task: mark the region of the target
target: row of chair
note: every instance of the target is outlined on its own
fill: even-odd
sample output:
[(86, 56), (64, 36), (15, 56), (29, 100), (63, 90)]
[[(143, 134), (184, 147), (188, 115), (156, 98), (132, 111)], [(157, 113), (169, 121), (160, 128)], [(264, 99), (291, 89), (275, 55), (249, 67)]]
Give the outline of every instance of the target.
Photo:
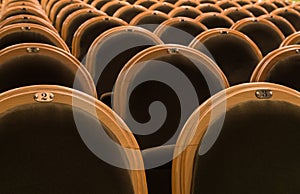
[[(38, 40), (32, 41), (40, 43), (27, 43), (18, 35), (3, 42), (14, 40), (13, 46), (4, 45), (0, 52), (2, 87), (0, 98), (0, 102), (3, 107), (4, 129), (16, 122), (24, 126), (22, 131), (39, 129), (43, 125), (47, 126), (46, 131), (68, 129), (72, 130), (55, 145), (61, 148), (66, 137), (70, 142), (70, 149), (62, 150), (63, 164), (68, 164), (72, 158), (83, 158), (92, 150), (92, 156), (98, 156), (76, 166), (61, 166), (47, 176), (54, 185), (44, 183), (45, 179), (30, 178), (15, 187), (20, 189), (29, 184), (36, 184), (45, 189), (43, 193), (69, 192), (82, 193), (84, 188), (88, 187), (91, 193), (100, 190), (107, 193), (190, 193), (220, 193), (220, 189), (228, 193), (244, 193), (240, 190), (249, 186), (248, 193), (266, 193), (267, 186), (262, 190), (249, 184), (227, 187), (214, 188), (213, 181), (216, 175), (212, 172), (211, 179), (202, 179), (202, 171), (205, 176), (211, 173), (217, 163), (202, 167), (203, 151), (212, 144), (211, 137), (221, 131), (230, 131), (232, 120), (242, 113), (246, 115), (255, 107), (251, 117), (253, 125), (258, 123), (267, 131), (271, 131), (275, 127), (280, 132), (286, 121), (270, 124), (268, 118), (281, 115), (284, 108), (291, 125), (291, 133), (298, 127), (299, 92), (279, 85), (262, 83), (240, 84), (246, 82), (268, 81), (288, 86), (299, 91), (298, 66), (299, 46), (285, 46), (299, 43), (295, 32), (283, 42), (284, 36), (274, 24), (269, 27), (274, 17), (253, 19), (243, 19), (235, 23), (233, 28), (209, 29), (203, 24), (188, 17), (170, 18), (165, 21), (178, 26), (188, 30), (195, 24), (206, 29), (192, 37), (186, 44), (164, 44), (162, 36), (142, 28), (129, 25), (125, 21), (78, 1), (63, 4), (58, 1), (42, 1), (42, 15), (36, 15), (47, 23), (28, 27), (22, 24), (5, 25), (0, 30), (15, 26), (25, 31), (45, 27), (36, 34), (51, 33), (55, 37), (44, 42)], [(109, 175), (110, 179), (94, 174), (86, 177), (101, 180), (103, 184), (98, 184), (94, 181), (82, 184), (75, 182), (76, 186), (71, 188), (77, 176), (85, 173), (73, 169), (89, 167), (92, 171), (99, 157), (105, 164), (96, 172)], [(61, 41), (58, 32), (62, 36), (68, 18), (74, 22), (73, 34), (67, 46), (59, 45)], [(111, 156), (112, 150), (104, 150), (105, 155), (101, 155), (102, 147), (113, 149), (103, 134), (99, 135), (98, 131), (104, 131), (112, 139), (121, 145), (116, 155)], [(255, 33), (246, 34), (248, 25), (261, 26), (257, 32), (263, 31), (264, 36), (255, 37)], [(296, 176), (290, 176), (291, 187), (276, 187), (272, 193), (282, 190), (297, 191), (297, 185), (292, 183)], [(48, 158), (56, 155), (55, 147), (47, 147), (51, 153), (45, 158), (35, 158), (34, 162), (42, 160), (42, 164), (52, 160)], [(11, 191), (13, 177), (7, 178), (2, 192)], [(59, 23), (60, 14), (65, 7), (70, 7), (74, 2), (74, 12), (64, 9), (67, 13)], [(237, 129), (252, 129), (248, 122), (236, 119), (236, 123), (246, 123), (244, 126), (237, 125)], [(215, 124), (226, 115), (222, 129), (215, 129)], [(36, 113), (32, 118), (24, 117), (24, 109)], [(218, 158), (227, 147), (222, 145), (216, 148)], [(121, 184), (119, 188), (114, 188), (112, 179), (117, 176), (121, 178), (115, 184)], [(24, 168), (34, 169), (37, 165), (43, 170), (47, 168), (36, 163)], [(248, 155), (238, 152), (231, 152), (240, 155), (246, 164)], [(34, 3), (39, 7), (36, 0), (27, 0), (25, 8)], [(97, 97), (111, 106), (115, 113), (95, 98)], [(27, 145), (34, 148), (40, 142), (34, 141)], [(39, 120), (36, 126), (29, 126), (25, 123), (35, 123), (33, 119)], [(54, 180), (59, 172), (64, 173), (60, 180)], [(253, 145), (246, 141), (243, 148), (248, 149)], [(28, 86), (36, 84), (50, 84), (53, 86)], [(269, 184), (279, 183), (284, 180), (279, 178)], [(53, 139), (44, 139), (39, 140), (48, 142), (50, 146)], [(28, 188), (27, 193), (36, 192), (35, 188)], [(59, 183), (71, 176), (70, 182)], [(78, 131), (77, 140), (73, 139), (74, 132)], [(85, 149), (85, 153), (76, 153), (78, 149)], [(221, 181), (234, 179), (223, 176)], [(77, 90), (69, 89), (52, 85), (66, 86)], [(243, 170), (245, 166), (239, 166), (236, 172)], [(293, 165), (289, 172), (293, 172), (297, 165)], [(252, 184), (260, 184), (264, 177)], [(57, 30), (49, 26), (50, 20)], [(182, 40), (182, 33), (175, 40)], [(167, 39), (170, 35), (170, 31), (164, 35)], [(232, 146), (239, 145), (235, 142), (227, 145)], [(77, 11), (82, 14), (70, 16)], [(192, 25), (184, 26), (188, 20)], [(42, 19), (45, 15), (52, 20)], [(48, 118), (51, 114), (62, 113)], [(259, 145), (263, 145), (264, 135)], [(60, 162), (55, 160), (53, 167)], [(33, 105), (23, 107), (24, 103)], [(49, 138), (57, 135), (50, 133)], [(225, 161), (217, 158), (213, 161)], [(220, 14), (213, 13), (214, 18)], [(269, 36), (275, 40), (268, 41)], [(266, 154), (265, 161), (270, 160)], [(27, 159), (26, 164), (33, 162)], [(288, 163), (282, 160), (281, 165)], [(263, 112), (259, 115), (255, 110)], [(17, 133), (20, 128), (15, 126)], [(221, 134), (220, 141), (225, 137)], [(295, 141), (286, 140), (291, 144)], [(1, 22), (7, 22), (10, 17)], [(77, 89), (90, 95), (85, 95)], [(284, 106), (290, 103), (294, 106)], [(80, 58), (85, 67), (78, 60)], [(288, 137), (295, 137), (294, 133)], [(67, 189), (62, 192), (61, 187)], [(116, 172), (115, 176), (109, 173)], [(255, 176), (249, 172), (250, 177)], [(278, 48), (281, 43), (283, 47)]]

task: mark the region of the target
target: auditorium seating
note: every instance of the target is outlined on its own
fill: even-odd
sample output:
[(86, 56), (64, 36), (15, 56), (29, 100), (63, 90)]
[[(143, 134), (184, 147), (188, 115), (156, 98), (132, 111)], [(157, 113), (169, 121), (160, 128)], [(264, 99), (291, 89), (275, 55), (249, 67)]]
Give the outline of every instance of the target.
[(279, 47), (284, 38), (284, 36), (278, 27), (276, 26), (271, 22), (265, 19), (257, 18), (246, 18), (239, 21), (232, 26), (232, 29), (238, 30), (246, 35), (258, 46), (261, 51), (263, 56), (267, 55), (270, 52), (275, 49)]
[(290, 193), (296, 193), (300, 191), (298, 182), (300, 157), (295, 153), (299, 153), (300, 99), (300, 93), (284, 86), (266, 83), (252, 83), (231, 87), (216, 95), (204, 103), (192, 114), (184, 128), (175, 147), (174, 160), (172, 168), (172, 178), (173, 194), (211, 194), (254, 193), (258, 194), (271, 193), (278, 194), (283, 192)]
[(300, 79), (299, 75), (300, 71), (300, 67), (299, 63), (300, 59), (299, 53), (300, 47), (299, 45), (294, 45), (290, 46), (282, 47), (270, 53), (262, 59), (258, 65), (253, 73), (251, 80), (253, 82), (270, 82), (279, 84), (287, 86), (296, 90), (300, 91)]
[(252, 73), (256, 66), (262, 58), (262, 55), (259, 49), (254, 42), (242, 33), (238, 31), (230, 29), (225, 29), (217, 28), (219, 29), (214, 29), (204, 32), (199, 35), (191, 42), (189, 46), (198, 50), (204, 53), (208, 56), (215, 61), (222, 70), (226, 76), (230, 84), (233, 85), (250, 82), (249, 81)]
[(292, 34), (291, 34), (282, 41), (281, 46), (281, 47), (286, 46), (292, 45), (296, 45), (300, 44), (300, 32), (298, 31), (296, 32)]
[(294, 28), (289, 21), (282, 17), (274, 14), (270, 14), (268, 15), (263, 15), (258, 18), (262, 18), (265, 19), (269, 21), (270, 21), (278, 27), (284, 35), (286, 37), (295, 32), (296, 32), (295, 28)]
[[(124, 26), (120, 26), (107, 31), (102, 34), (96, 38), (90, 47), (86, 57), (86, 62), (85, 66), (92, 76), (96, 86), (97, 86), (97, 93), (100, 99), (108, 98), (107, 93), (112, 93), (115, 82), (121, 70), (125, 65), (134, 55), (147, 48), (156, 45), (163, 44), (161, 40), (156, 36), (150, 32), (144, 29), (136, 27)], [(111, 45), (115, 45), (116, 43), (120, 46), (115, 49), (109, 49)], [(108, 103), (110, 106), (110, 101)]]
[(169, 44), (171, 43), (176, 44), (185, 45), (187, 46), (197, 35), (206, 30), (208, 28), (199, 22), (195, 22), (193, 19), (184, 17), (178, 17), (176, 18), (171, 18), (162, 23), (158, 26), (154, 32), (164, 43)]
[[(298, 193), (298, 152), (299, 107), (300, 75), (299, 56), (300, 3), (296, 0), (0, 0), (0, 132), (1, 174), (0, 193), (25, 193), (32, 194), (47, 193), (170, 194), (275, 194)], [(220, 131), (214, 130), (221, 118)], [(194, 154), (204, 150), (209, 151), (204, 154)], [(210, 139), (218, 136), (213, 143)]]
[(146, 29), (152, 32), (162, 23), (170, 18), (168, 15), (162, 12), (158, 11), (146, 11), (141, 13), (136, 16), (131, 20), (130, 25), (135, 26), (141, 27)]
[(20, 44), (9, 47), (0, 51), (1, 70), (0, 73), (0, 93), (12, 89), (23, 86), (42, 84), (47, 84), (60, 85), (76, 89), (84, 92), (96, 97), (97, 95), (93, 81), (87, 70), (81, 66), (80, 62), (73, 56), (69, 53), (63, 50), (53, 46), (39, 43), (27, 43), (25, 44)]
[(76, 31), (74, 35), (74, 37), (72, 41), (72, 54), (81, 61), (84, 60), (86, 54), (89, 48), (92, 43), (99, 35), (107, 30), (108, 30), (115, 27), (128, 25), (126, 22), (120, 19), (115, 17), (105, 16), (97, 16), (99, 17), (95, 17), (88, 20), (82, 24), (80, 26)]
[[(0, 193), (75, 193), (105, 193), (118, 194), (122, 193), (135, 194), (147, 194), (147, 186), (141, 153), (135, 140), (124, 123), (106, 106), (95, 99), (76, 90), (52, 85), (41, 85), (20, 88), (0, 94), (0, 99), (1, 157), (1, 182)], [(117, 164), (108, 163), (113, 160)]]

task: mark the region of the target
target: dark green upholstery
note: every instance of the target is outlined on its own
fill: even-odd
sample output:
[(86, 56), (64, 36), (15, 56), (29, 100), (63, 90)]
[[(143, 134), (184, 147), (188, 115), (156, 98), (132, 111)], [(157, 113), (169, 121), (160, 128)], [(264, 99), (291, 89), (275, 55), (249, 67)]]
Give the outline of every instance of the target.
[[(84, 143), (79, 135), (77, 127), (74, 121), (73, 112), (85, 123), (85, 128), (91, 136), (98, 138), (99, 142), (103, 147), (107, 146), (104, 136), (108, 133), (101, 129), (97, 120), (81, 110), (73, 108), (68, 105), (49, 103), (36, 103), (17, 107), (0, 115), (0, 150), (1, 158), (0, 163), (1, 173), (0, 180), (1, 182), (0, 193), (45, 194), (65, 194), (69, 193), (78, 194), (89, 193), (94, 194), (98, 193), (117, 194), (134, 194), (133, 189), (129, 173), (129, 171), (112, 166), (95, 156)], [(125, 163), (124, 157), (124, 153), (121, 149), (120, 151), (111, 153), (118, 160)]]
[[(300, 144), (299, 140), (300, 134), (300, 107), (285, 102), (277, 101), (252, 101), (238, 105), (227, 111), (220, 135), (217, 140), (209, 151), (203, 155), (197, 154), (194, 164), (194, 178), (192, 189), (192, 194), (236, 194), (240, 193), (247, 194), (282, 194), (291, 193), (295, 194), (300, 192), (299, 177), (300, 179)], [(212, 135), (217, 129), (214, 123), (209, 130)]]

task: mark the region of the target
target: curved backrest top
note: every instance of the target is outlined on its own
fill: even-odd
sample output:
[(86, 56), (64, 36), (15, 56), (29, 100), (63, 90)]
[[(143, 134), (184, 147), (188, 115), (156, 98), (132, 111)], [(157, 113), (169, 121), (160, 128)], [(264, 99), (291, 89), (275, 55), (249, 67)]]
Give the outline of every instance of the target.
[[(0, 51), (1, 65), (1, 92), (17, 87), (39, 84), (48, 84), (61, 85), (80, 90), (90, 95), (97, 97), (96, 90), (91, 77), (87, 70), (86, 70), (76, 58), (66, 51), (50, 45), (38, 43), (25, 43), (12, 46)], [(9, 76), (3, 76), (5, 75), (11, 75)]]
[[(11, 131), (3, 136), (13, 141), (2, 141), (2, 145), (8, 145), (2, 153), (7, 159), (0, 162), (11, 170), (1, 172), (8, 184), (2, 185), (1, 191), (11, 189), (12, 185), (16, 191), (37, 192), (42, 189), (54, 192), (86, 192), (93, 193), (105, 191), (119, 193), (125, 191), (131, 194), (147, 194), (147, 187), (142, 156), (137, 143), (129, 129), (124, 123), (112, 110), (96, 99), (81, 92), (68, 88), (50, 85), (39, 85), (15, 89), (0, 94), (1, 111), (0, 109), (1, 131)], [(18, 176), (25, 179), (21, 184), (15, 176), (9, 176), (9, 172), (18, 172)], [(14, 152), (16, 143), (19, 147), (19, 157), (8, 153), (13, 150)], [(35, 170), (40, 169), (34, 173), (29, 173), (23, 168)], [(11, 126), (11, 122), (17, 122), (21, 125)], [(47, 115), (52, 111), (56, 111), (52, 116)], [(27, 157), (29, 147), (31, 157)], [(63, 185), (63, 187), (53, 187), (53, 185)], [(81, 175), (85, 175), (85, 181), (82, 180)], [(24, 188), (24, 184), (32, 186)], [(19, 183), (9, 183), (15, 180)], [(18, 157), (22, 162), (16, 161)]]
[[(209, 97), (219, 91), (229, 86), (227, 79), (219, 68), (215, 63), (202, 53), (194, 49), (176, 44), (172, 45), (157, 45), (144, 50), (133, 57), (122, 69), (117, 79), (113, 92), (113, 109), (124, 119), (135, 135), (139, 144), (142, 149), (163, 145), (167, 145), (174, 144), (187, 118), (196, 107)], [(149, 105), (155, 101), (159, 101), (164, 104), (165, 110), (158, 106), (153, 106), (150, 114), (148, 111)]]
[[(289, 172), (287, 178), (295, 175), (289, 171), (293, 171), (297, 163), (292, 164), (286, 157), (291, 157), (295, 159), (293, 151), (289, 152), (285, 149), (297, 151), (298, 147), (285, 144), (288, 142), (299, 143), (293, 137), (299, 133), (299, 123), (300, 99), (300, 93), (284, 86), (268, 83), (249, 83), (239, 85), (226, 89), (212, 97), (200, 106), (191, 116), (185, 125), (176, 144), (172, 169), (173, 173), (172, 180), (173, 193), (178, 194), (219, 193), (221, 188), (222, 192), (231, 193), (240, 193), (245, 188), (239, 185), (249, 186), (250, 193), (263, 193), (270, 190), (270, 184), (276, 187), (273, 192), (278, 194), (279, 184), (275, 184), (284, 172)], [(300, 190), (298, 186), (294, 185), (295, 181), (291, 180), (294, 183), (288, 187), (284, 186), (285, 190), (289, 190), (290, 186), (294, 189)], [(284, 166), (288, 165), (294, 166), (291, 168), (284, 168), (278, 172), (278, 164)], [(286, 129), (283, 125), (288, 125), (290, 130), (282, 134), (282, 127)], [(265, 183), (258, 188), (251, 183), (257, 184), (261, 181)], [(278, 154), (284, 154), (283, 160), (278, 159)], [(213, 188), (213, 184), (217, 184), (221, 187)], [(286, 110), (284, 119), (281, 111)], [(274, 173), (279, 173), (280, 175), (274, 177)], [(274, 149), (277, 147), (285, 147), (282, 149)], [(266, 182), (266, 176), (271, 178)], [(277, 164), (272, 165), (275, 159)], [(218, 165), (218, 161), (223, 164)], [(288, 139), (282, 139), (283, 136)], [(277, 152), (272, 156), (274, 151)], [(250, 165), (251, 169), (247, 170)], [(235, 172), (236, 169), (239, 173)]]
[(41, 43), (45, 43), (53, 45), (63, 49), (69, 52), (69, 50), (67, 46), (57, 33), (49, 29), (48, 28), (38, 24), (28, 23), (19, 23), (17, 24), (9, 25), (4, 27), (0, 29), (0, 46), (1, 44), (0, 49), (2, 49), (8, 46), (20, 43), (33, 42)]

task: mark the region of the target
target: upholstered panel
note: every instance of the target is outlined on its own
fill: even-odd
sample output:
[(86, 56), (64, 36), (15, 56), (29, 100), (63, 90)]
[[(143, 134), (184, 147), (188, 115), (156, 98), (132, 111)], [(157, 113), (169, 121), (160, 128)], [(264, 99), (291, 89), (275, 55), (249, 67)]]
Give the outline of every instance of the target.
[[(104, 193), (117, 194), (124, 193), (129, 194), (134, 193), (130, 178), (129, 171), (117, 168), (106, 163), (94, 155), (83, 142), (79, 134), (73, 115), (75, 113), (80, 120), (85, 123), (85, 129), (92, 135), (96, 132), (102, 131), (98, 121), (82, 110), (76, 109), (68, 105), (49, 103), (36, 103), (17, 107), (0, 115), (0, 150), (1, 158), (0, 162), (1, 170), (0, 182), (1, 181), (0, 193), (22, 193), (26, 194), (39, 193), (51, 194), (55, 193), (59, 194), (72, 193), (76, 194), (89, 193)], [(124, 161), (124, 153), (121, 151), (112, 153), (117, 160)], [(106, 147), (106, 142), (99, 137), (99, 141)]]
[[(300, 138), (300, 107), (285, 102), (275, 101), (251, 101), (239, 105), (226, 112), (225, 119), (220, 135), (209, 151), (203, 155), (198, 154), (195, 160), (194, 176), (194, 180), (192, 188), (193, 194), (221, 194), (219, 193), (228, 194), (238, 193), (249, 194), (263, 194), (270, 193), (274, 194), (291, 193), (300, 193), (300, 187), (299, 182), (300, 170), (299, 166), (300, 162), (299, 154), (300, 150), (299, 136)], [(219, 130), (213, 127), (218, 125), (213, 124), (208, 130)]]

